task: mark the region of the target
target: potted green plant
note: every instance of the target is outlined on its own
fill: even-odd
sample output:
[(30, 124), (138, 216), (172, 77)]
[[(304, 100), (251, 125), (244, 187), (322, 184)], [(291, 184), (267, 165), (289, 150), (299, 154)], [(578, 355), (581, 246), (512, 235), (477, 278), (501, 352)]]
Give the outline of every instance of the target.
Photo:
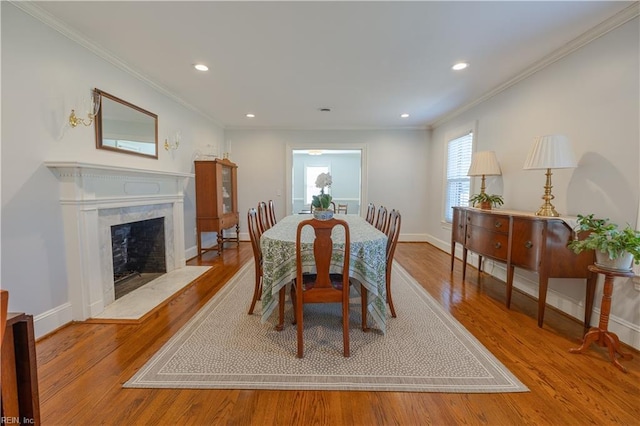
[(490, 209), (497, 206), (503, 205), (504, 202), (502, 196), (493, 194), (487, 194), (483, 192), (472, 196), (469, 200), (475, 208), (475, 204), (479, 204), (479, 208), (484, 209)]
[[(628, 225), (623, 229), (619, 229), (618, 225), (612, 223), (607, 219), (598, 219), (591, 215), (578, 215), (577, 225), (575, 230), (578, 237), (569, 243), (567, 247), (577, 253), (587, 250), (594, 250), (596, 255), (596, 265), (606, 269), (629, 271), (633, 262), (640, 265), (640, 231), (635, 230)], [(580, 234), (589, 233), (585, 238), (580, 238)]]

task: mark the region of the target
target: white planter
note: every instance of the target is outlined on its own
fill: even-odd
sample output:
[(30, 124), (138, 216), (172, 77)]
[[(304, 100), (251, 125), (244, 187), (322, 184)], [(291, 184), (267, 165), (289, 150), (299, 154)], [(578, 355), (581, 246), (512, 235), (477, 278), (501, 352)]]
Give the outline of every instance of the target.
[(599, 267), (604, 269), (627, 272), (632, 270), (633, 257), (631, 253), (624, 253), (616, 259), (611, 259), (607, 252), (596, 251), (596, 260), (595, 264)]
[(316, 209), (313, 211), (313, 215), (316, 219), (321, 220), (329, 220), (333, 218), (334, 212), (331, 210), (320, 210)]

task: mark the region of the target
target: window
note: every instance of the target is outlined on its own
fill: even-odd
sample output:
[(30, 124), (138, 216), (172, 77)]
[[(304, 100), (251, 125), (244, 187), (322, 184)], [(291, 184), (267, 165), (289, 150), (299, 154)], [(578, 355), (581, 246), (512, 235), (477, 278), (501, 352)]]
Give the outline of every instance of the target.
[(452, 139), (448, 142), (447, 157), (447, 170), (444, 217), (446, 222), (452, 223), (452, 207), (457, 206), (469, 206), (470, 178), (467, 174), (470, 166), (472, 155), (473, 133), (471, 130), (470, 132), (462, 136)]
[[(315, 185), (316, 180), (319, 175), (323, 173), (329, 173), (329, 166), (306, 166), (305, 171), (305, 203), (310, 205), (313, 199), (313, 195), (319, 195), (319, 189)], [(330, 192), (330, 188), (325, 188), (325, 191)]]

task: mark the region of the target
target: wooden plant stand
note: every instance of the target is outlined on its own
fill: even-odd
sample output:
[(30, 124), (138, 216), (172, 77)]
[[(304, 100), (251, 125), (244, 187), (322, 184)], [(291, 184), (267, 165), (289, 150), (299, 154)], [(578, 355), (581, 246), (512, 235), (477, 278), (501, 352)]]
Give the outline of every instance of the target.
[(634, 277), (634, 272), (620, 272), (600, 268), (594, 265), (591, 265), (587, 268), (594, 273), (603, 274), (605, 279), (601, 307), (601, 313), (598, 327), (593, 327), (585, 334), (582, 345), (578, 348), (573, 348), (568, 351), (571, 353), (581, 353), (588, 349), (591, 344), (595, 342), (602, 347), (608, 347), (610, 360), (617, 368), (626, 373), (627, 369), (621, 365), (616, 355), (617, 352), (623, 359), (632, 359), (631, 354), (621, 352), (619, 338), (615, 333), (608, 331), (608, 324), (611, 306), (611, 299), (613, 288), (613, 282), (616, 277)]

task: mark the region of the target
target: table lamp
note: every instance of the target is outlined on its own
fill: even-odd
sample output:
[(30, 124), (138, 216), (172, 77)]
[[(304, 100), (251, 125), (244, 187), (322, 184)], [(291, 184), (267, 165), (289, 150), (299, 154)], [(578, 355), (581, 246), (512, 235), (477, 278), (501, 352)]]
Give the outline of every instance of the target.
[(536, 213), (537, 216), (548, 216), (555, 217), (560, 216), (550, 201), (555, 197), (551, 193), (551, 169), (570, 168), (574, 168), (578, 166), (569, 140), (565, 135), (554, 134), (536, 138), (533, 146), (530, 151), (523, 167), (525, 170), (546, 169), (546, 178), (545, 191), (542, 197), (544, 203)]
[(467, 176), (482, 176), (481, 185), (481, 194), (485, 194), (485, 176), (490, 175), (501, 175), (501, 170), (494, 151), (481, 151), (473, 154), (471, 164)]

